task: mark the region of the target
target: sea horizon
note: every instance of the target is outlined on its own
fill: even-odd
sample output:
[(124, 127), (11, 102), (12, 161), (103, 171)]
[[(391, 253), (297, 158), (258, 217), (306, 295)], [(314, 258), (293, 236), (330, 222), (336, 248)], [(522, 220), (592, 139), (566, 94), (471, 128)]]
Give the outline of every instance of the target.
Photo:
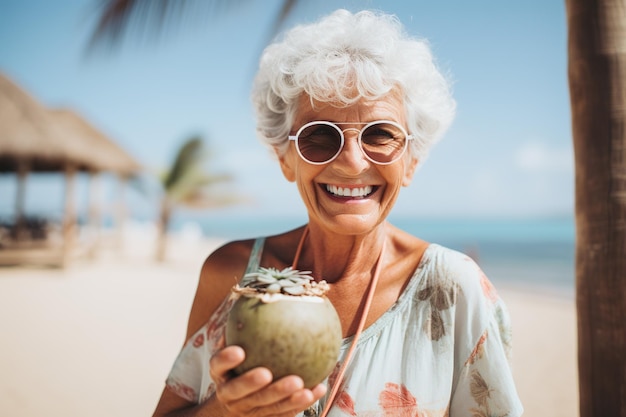
[[(390, 223), (422, 239), (465, 253), (475, 260), (494, 284), (518, 287), (537, 288), (570, 298), (574, 295), (575, 259), (575, 222), (572, 216), (555, 216), (531, 218), (434, 218), (399, 216), (389, 216)], [(176, 215), (171, 224), (171, 231), (195, 234), (227, 241), (276, 234), (298, 227), (306, 223), (306, 218), (294, 216), (267, 216), (255, 218), (227, 215), (183, 215)]]
[[(575, 287), (575, 221), (572, 215), (563, 215), (528, 217), (476, 217), (472, 218), (398, 215), (393, 213), (389, 217), (390, 223), (421, 239), (465, 253), (475, 260), (494, 284), (526, 288), (536, 288), (573, 298)], [(173, 234), (181, 234), (194, 239), (207, 238), (225, 241), (244, 239), (277, 234), (296, 228), (306, 223), (306, 215), (276, 215), (248, 216), (225, 210), (198, 212), (179, 210), (174, 212), (169, 229)], [(139, 216), (135, 214), (128, 218), (123, 228), (131, 232), (155, 233), (155, 216)], [(105, 216), (103, 223), (106, 229), (115, 225), (111, 216)], [(80, 224), (87, 224), (86, 219), (81, 219)], [(9, 221), (6, 215), (0, 218)]]

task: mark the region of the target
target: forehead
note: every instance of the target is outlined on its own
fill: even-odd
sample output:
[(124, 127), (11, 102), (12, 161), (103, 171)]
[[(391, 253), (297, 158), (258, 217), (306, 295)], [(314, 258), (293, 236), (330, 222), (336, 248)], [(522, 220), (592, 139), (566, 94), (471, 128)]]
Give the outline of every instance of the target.
[(376, 120), (393, 120), (405, 126), (405, 110), (402, 95), (396, 90), (392, 90), (390, 93), (377, 99), (370, 99), (362, 98), (355, 103), (347, 106), (338, 102), (325, 102), (313, 99), (308, 94), (304, 93), (299, 97), (297, 109), (294, 122), (294, 126), (301, 125), (316, 120), (321, 120), (337, 122), (370, 122)]

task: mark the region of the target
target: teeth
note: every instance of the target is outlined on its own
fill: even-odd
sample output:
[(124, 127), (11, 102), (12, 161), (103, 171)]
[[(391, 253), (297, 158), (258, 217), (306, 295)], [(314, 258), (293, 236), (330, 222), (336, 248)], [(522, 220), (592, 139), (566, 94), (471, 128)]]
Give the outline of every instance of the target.
[(358, 188), (348, 188), (338, 187), (334, 185), (326, 185), (327, 191), (335, 195), (345, 197), (363, 197), (369, 195), (372, 191), (372, 186), (366, 186)]

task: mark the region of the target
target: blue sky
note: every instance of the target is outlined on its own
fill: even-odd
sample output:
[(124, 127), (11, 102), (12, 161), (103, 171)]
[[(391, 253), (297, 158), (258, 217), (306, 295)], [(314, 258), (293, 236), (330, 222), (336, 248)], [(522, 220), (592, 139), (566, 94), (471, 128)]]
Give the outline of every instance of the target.
[[(88, 56), (83, 53), (94, 23), (94, 0), (0, 0), (0, 70), (45, 105), (73, 107), (147, 166), (158, 168), (168, 164), (179, 145), (192, 134), (202, 134), (215, 152), (214, 171), (235, 174), (232, 191), (246, 196), (254, 203), (217, 211), (211, 215), (258, 215), (303, 216), (304, 209), (294, 185), (284, 180), (275, 161), (256, 139), (253, 114), (248, 95), (256, 62), (281, 1), (275, 0), (251, 0), (211, 20), (195, 16), (176, 30), (165, 32), (159, 41), (146, 42), (131, 33), (125, 37), (122, 46), (113, 52), (98, 51)], [(285, 26), (313, 20), (341, 6), (353, 10), (372, 8), (396, 14), (413, 36), (428, 38), (441, 68), (452, 76), (459, 114), (448, 133), (435, 148), (410, 187), (403, 190), (393, 215), (420, 217), (524, 217), (572, 215), (574, 179), (567, 73), (565, 5), (561, 0), (481, 0), (332, 1), (300, 2)], [(30, 179), (26, 210), (62, 210), (63, 182), (57, 178)], [(0, 177), (0, 214), (13, 210), (14, 180)], [(128, 197), (134, 212), (151, 215), (155, 206), (131, 192)]]

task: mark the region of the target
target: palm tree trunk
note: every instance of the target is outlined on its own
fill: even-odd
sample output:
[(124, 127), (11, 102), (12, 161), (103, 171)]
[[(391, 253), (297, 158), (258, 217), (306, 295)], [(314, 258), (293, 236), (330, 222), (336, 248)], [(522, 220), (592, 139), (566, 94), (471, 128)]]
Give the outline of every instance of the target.
[(577, 228), (576, 267), (580, 412), (581, 417), (626, 416), (626, 128), (626, 0), (567, 0), (569, 68), (569, 76), (576, 172), (576, 224)]
[(99, 198), (100, 196), (100, 188), (101, 172), (90, 172), (88, 211), (88, 229), (91, 239), (88, 254), (91, 259), (95, 258), (100, 248), (101, 231), (102, 221), (102, 216)]
[(158, 233), (156, 247), (156, 260), (160, 262), (165, 261), (167, 243), (168, 231), (169, 222), (171, 217), (171, 206), (167, 198), (163, 198), (160, 211), (159, 219), (157, 227), (158, 229)]
[(124, 241), (125, 229), (128, 218), (128, 212), (125, 201), (125, 194), (128, 178), (125, 176), (117, 174), (115, 184), (115, 198), (113, 208), (113, 218), (114, 248), (118, 251), (122, 251)]
[(63, 232), (63, 241), (62, 258), (61, 262), (63, 267), (68, 266), (75, 246), (75, 236), (77, 227), (77, 223), (75, 203), (76, 171), (76, 167), (70, 164), (68, 164), (65, 169), (65, 203), (64, 216), (62, 228)]
[(14, 223), (15, 231), (14, 237), (16, 241), (22, 241), (27, 239), (26, 221), (25, 214), (25, 198), (26, 182), (29, 170), (29, 161), (22, 159), (18, 160), (17, 179), (17, 191), (15, 205), (15, 219)]

